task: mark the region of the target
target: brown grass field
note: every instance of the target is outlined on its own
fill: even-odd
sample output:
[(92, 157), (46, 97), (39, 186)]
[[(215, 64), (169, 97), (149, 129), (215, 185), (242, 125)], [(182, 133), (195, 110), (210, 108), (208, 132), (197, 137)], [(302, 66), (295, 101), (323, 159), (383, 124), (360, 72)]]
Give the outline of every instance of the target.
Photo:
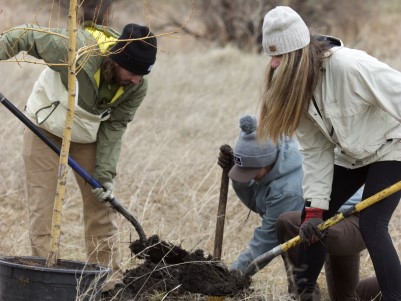
[[(202, 249), (207, 253), (213, 252), (217, 208), (219, 197), (221, 170), (216, 163), (220, 145), (227, 143), (233, 146), (238, 133), (238, 119), (243, 113), (257, 114), (263, 79), (264, 70), (270, 59), (262, 54), (254, 54), (242, 52), (233, 46), (215, 48), (212, 43), (200, 40), (181, 32), (159, 37), (159, 50), (156, 64), (149, 78), (149, 93), (126, 132), (115, 184), (117, 198), (139, 220), (148, 236), (156, 234), (162, 239), (181, 246), (187, 250)], [(24, 127), (5, 107), (0, 106), (0, 255), (30, 255), (23, 166), (21, 155), (21, 144)], [(400, 20), (399, 7), (394, 1), (382, 1), (389, 6), (377, 8), (375, 17), (365, 23), (362, 19), (357, 35), (344, 35), (343, 40), (347, 46), (363, 49), (401, 71), (401, 53), (398, 48), (401, 37)], [(151, 26), (162, 22), (168, 13), (174, 13), (191, 27), (200, 24), (196, 6), (192, 9), (189, 0), (175, 0), (126, 1), (120, 0), (113, 8), (114, 27), (119, 30), (127, 22), (147, 23)], [(230, 187), (228, 198), (222, 259), (228, 266), (247, 244), (260, 219), (255, 213), (248, 217), (248, 211), (239, 201)], [(61, 245), (61, 258), (85, 260), (80, 194), (70, 172), (64, 206)], [(66, 18), (57, 15), (57, 3), (50, 18), (50, 1), (36, 0), (2, 0), (0, 4), (0, 31), (16, 25), (33, 22), (55, 26), (67, 24)], [(44, 66), (37, 64), (0, 62), (0, 91), (22, 111), (35, 79)], [(254, 292), (247, 300), (288, 300), (286, 277), (281, 258), (276, 258), (252, 279)], [(127, 269), (138, 263), (131, 255), (128, 246), (138, 236), (131, 224), (120, 216), (121, 246)], [(401, 255), (401, 212), (399, 208), (391, 222), (391, 232), (393, 240)], [(374, 274), (369, 256), (365, 251), (361, 259), (361, 277)], [(324, 301), (328, 299), (323, 271), (319, 279)], [(328, 34), (343, 37), (341, 29), (333, 27)], [(194, 296), (192, 300), (202, 300), (202, 296)]]

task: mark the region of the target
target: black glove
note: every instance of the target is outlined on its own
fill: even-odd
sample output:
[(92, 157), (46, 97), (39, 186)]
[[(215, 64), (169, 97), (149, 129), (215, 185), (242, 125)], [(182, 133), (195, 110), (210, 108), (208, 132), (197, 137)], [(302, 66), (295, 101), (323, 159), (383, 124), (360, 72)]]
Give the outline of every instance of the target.
[(306, 207), (304, 209), (305, 213), (305, 217), (300, 227), (299, 232), (300, 237), (302, 242), (307, 242), (311, 244), (323, 239), (324, 235), (320, 229), (316, 226), (323, 223), (322, 215), (323, 217), (323, 209)]
[(229, 145), (225, 144), (220, 147), (220, 151), (218, 159), (218, 165), (220, 166), (225, 170), (229, 171), (234, 164), (233, 150), (232, 149)]

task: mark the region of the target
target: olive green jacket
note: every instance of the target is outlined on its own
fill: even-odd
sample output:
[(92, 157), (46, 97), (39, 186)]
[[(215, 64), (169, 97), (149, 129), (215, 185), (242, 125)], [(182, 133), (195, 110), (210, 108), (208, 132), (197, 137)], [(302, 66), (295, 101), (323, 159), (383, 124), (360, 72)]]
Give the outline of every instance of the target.
[[(96, 72), (100, 68), (105, 56), (100, 51), (97, 40), (82, 26), (77, 33), (77, 50), (89, 49), (88, 51), (80, 54), (77, 64), (77, 78), (79, 90), (77, 104), (82, 109), (91, 114), (100, 115), (110, 108), (111, 112), (108, 119), (100, 122), (96, 138), (97, 146), (95, 178), (102, 182), (110, 181), (116, 176), (116, 167), (120, 153), (122, 136), (126, 129), (129, 122), (133, 120), (135, 113), (147, 93), (147, 80), (145, 76), (137, 86), (130, 85), (126, 86), (122, 94), (110, 104), (101, 104), (98, 97), (98, 84), (94, 77)], [(49, 29), (30, 24), (26, 24), (11, 29), (0, 35), (0, 60), (10, 59), (22, 51), (26, 51), (31, 56), (44, 60), (51, 69), (59, 73), (62, 82), (66, 88), (68, 71), (67, 65), (68, 59), (68, 30), (59, 28)], [(119, 34), (112, 29), (89, 24), (93, 28), (104, 31), (107, 36), (117, 39)]]

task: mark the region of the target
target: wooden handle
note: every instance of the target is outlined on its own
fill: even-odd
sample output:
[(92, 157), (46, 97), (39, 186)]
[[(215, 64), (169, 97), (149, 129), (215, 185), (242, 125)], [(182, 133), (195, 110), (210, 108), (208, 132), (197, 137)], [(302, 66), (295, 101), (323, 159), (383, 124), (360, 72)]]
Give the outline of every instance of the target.
[[(228, 191), (229, 183), (229, 179), (228, 174), (229, 170), (223, 169), (222, 173), (219, 200), (217, 216), (216, 227), (215, 235), (214, 250), (213, 256), (217, 259), (221, 259), (224, 228), (226, 209)], [(220, 147), (220, 151), (225, 152), (232, 152), (232, 148), (228, 145), (224, 145)]]

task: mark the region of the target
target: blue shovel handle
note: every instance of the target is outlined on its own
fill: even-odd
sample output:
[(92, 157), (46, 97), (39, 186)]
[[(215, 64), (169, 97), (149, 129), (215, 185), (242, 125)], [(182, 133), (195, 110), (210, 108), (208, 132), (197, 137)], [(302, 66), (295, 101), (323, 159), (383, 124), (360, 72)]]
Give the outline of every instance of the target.
[[(60, 148), (43, 133), (37, 126), (20, 111), (7, 99), (6, 99), (2, 93), (0, 93), (0, 102), (31, 130), (45, 143), (58, 155), (60, 155)], [(114, 209), (122, 215), (133, 225), (139, 236), (141, 242), (145, 244), (146, 240), (146, 236), (142, 227), (138, 221), (117, 201), (115, 197), (107, 198), (107, 202), (109, 202), (113, 209)], [(94, 188), (105, 188), (82, 167), (72, 158), (69, 155), (68, 160), (68, 165), (76, 172), (87, 182)]]

